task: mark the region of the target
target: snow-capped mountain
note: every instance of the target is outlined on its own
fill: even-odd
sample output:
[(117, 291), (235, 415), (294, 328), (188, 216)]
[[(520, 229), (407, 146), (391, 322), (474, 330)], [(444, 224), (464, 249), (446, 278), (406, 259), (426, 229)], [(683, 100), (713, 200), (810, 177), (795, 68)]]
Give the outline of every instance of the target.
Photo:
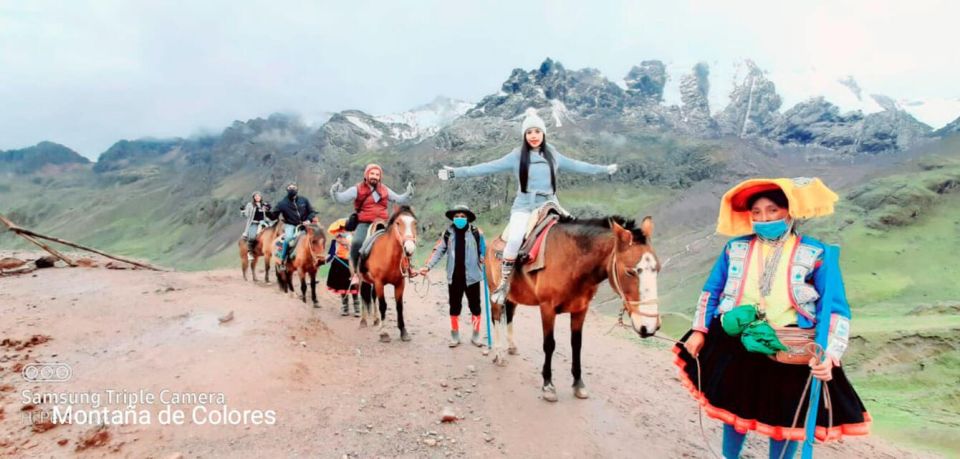
[[(454, 120), (465, 113), (475, 105), (472, 103), (442, 96), (438, 96), (430, 103), (416, 107), (408, 111), (375, 117), (377, 120), (387, 124), (396, 126), (390, 135), (397, 140), (420, 140), (432, 136), (440, 129), (450, 124)], [(407, 129), (396, 125), (406, 125)]]
[(407, 142), (418, 143), (433, 136), (441, 129), (466, 112), (474, 104), (444, 97), (437, 97), (433, 102), (415, 108), (405, 112), (388, 115), (376, 116), (357, 110), (347, 110), (335, 114), (317, 130), (321, 146), (339, 149), (349, 152), (376, 150)]

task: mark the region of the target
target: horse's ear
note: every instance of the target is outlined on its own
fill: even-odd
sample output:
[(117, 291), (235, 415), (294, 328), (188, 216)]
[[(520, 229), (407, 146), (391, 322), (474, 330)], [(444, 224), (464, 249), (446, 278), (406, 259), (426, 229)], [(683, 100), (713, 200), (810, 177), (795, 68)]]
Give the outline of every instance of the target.
[(610, 224), (615, 236), (620, 243), (625, 244), (629, 244), (633, 242), (633, 236), (630, 231), (624, 228), (615, 221), (611, 219)]
[(649, 242), (651, 240), (654, 232), (654, 224), (653, 220), (651, 216), (646, 216), (642, 221), (640, 227), (642, 232)]

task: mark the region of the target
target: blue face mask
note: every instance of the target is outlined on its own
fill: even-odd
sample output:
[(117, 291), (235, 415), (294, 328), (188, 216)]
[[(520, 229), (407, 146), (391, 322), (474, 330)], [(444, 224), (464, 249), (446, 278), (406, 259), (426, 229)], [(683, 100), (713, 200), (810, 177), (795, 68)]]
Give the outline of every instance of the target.
[(773, 240), (778, 239), (784, 235), (788, 230), (786, 219), (781, 219), (779, 220), (764, 222), (758, 222), (754, 221), (752, 224), (754, 231), (758, 236), (764, 239)]
[(455, 217), (453, 220), (453, 224), (456, 228), (460, 229), (464, 229), (467, 225), (467, 218), (465, 217)]

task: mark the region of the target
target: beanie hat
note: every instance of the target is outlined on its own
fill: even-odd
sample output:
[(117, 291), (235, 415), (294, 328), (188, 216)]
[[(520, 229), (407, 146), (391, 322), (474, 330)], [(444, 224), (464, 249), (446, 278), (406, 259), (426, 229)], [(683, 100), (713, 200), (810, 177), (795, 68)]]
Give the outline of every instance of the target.
[(366, 166), (363, 176), (364, 180), (368, 179), (369, 172), (375, 169), (380, 171), (382, 177), (383, 171), (381, 167), (379, 165), (371, 163)]
[(522, 123), (521, 134), (523, 137), (529, 129), (536, 128), (540, 129), (546, 135), (546, 126), (544, 120), (539, 116), (534, 108), (528, 108), (526, 111), (526, 115)]

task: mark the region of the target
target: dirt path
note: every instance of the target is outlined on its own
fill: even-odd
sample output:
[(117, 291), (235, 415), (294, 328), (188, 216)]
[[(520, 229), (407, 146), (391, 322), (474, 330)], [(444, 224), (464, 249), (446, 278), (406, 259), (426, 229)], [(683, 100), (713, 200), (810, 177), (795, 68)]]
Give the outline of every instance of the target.
[[(164, 273), (63, 268), (41, 270), (32, 275), (0, 279), (0, 339), (22, 340), (38, 334), (51, 339), (31, 346), (9, 342), (0, 349), (0, 452), (13, 456), (68, 455), (155, 457), (297, 456), (330, 457), (709, 457), (699, 433), (696, 405), (678, 384), (665, 345), (638, 342), (622, 330), (604, 336), (612, 320), (593, 313), (586, 322), (583, 362), (590, 400), (574, 400), (570, 387), (569, 317), (558, 319), (558, 348), (553, 369), (561, 400), (553, 405), (539, 399), (541, 354), (539, 317), (532, 308), (521, 308), (515, 321), (519, 352), (501, 369), (469, 343), (449, 350), (445, 299), (446, 289), (436, 284), (422, 300), (408, 288), (407, 323), (414, 340), (400, 343), (390, 309), (391, 343), (379, 343), (374, 329), (357, 329), (358, 319), (339, 317), (339, 299), (322, 291), (320, 310), (278, 292), (274, 285), (244, 283), (237, 270), (188, 273)], [(188, 425), (158, 425), (160, 403), (136, 405), (152, 414), (149, 425), (108, 425), (102, 432), (88, 425), (58, 425), (44, 431), (25, 422), (23, 392), (101, 392), (108, 390), (161, 394), (161, 390), (222, 393), (230, 410), (275, 410), (275, 425), (195, 425), (190, 417), (195, 404), (184, 404)], [(818, 457), (909, 457), (913, 454), (870, 437), (818, 448)], [(35, 361), (68, 363), (74, 372), (67, 383), (26, 383), (14, 366)], [(749, 442), (744, 457), (766, 457), (766, 443), (755, 439)], [(461, 420), (440, 424), (442, 409), (449, 405)], [(707, 433), (718, 449), (718, 423), (707, 420)], [(221, 325), (218, 319), (232, 311), (234, 319)], [(222, 408), (215, 402), (201, 406), (212, 411)], [(51, 409), (50, 405), (33, 408), (32, 414)]]

